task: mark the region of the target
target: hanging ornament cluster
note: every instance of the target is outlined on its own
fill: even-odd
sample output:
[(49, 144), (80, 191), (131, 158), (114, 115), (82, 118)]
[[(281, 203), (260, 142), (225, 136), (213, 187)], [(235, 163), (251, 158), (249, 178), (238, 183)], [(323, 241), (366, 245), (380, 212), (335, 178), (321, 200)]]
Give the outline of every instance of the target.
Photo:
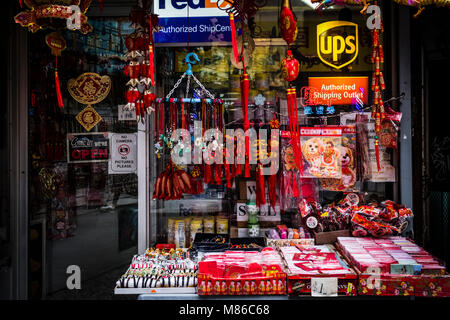
[(449, 9), (450, 9), (450, 0), (394, 0), (397, 4), (415, 7), (419, 10), (412, 17), (416, 18), (424, 11), (426, 6), (430, 6), (433, 5), (437, 7), (443, 7)]
[[(400, 5), (415, 7), (419, 10), (412, 16), (416, 19), (425, 9), (425, 7), (435, 5), (433, 6), (450, 9), (450, 0), (392, 0)], [(363, 8), (360, 12), (361, 14), (365, 14), (370, 4), (376, 2), (369, 0), (311, 0), (311, 3), (319, 3), (319, 5), (315, 8), (317, 11), (321, 11), (329, 7), (336, 5), (348, 5), (363, 6)]]
[[(188, 68), (167, 95), (164, 99), (156, 99), (155, 110), (155, 133), (157, 140), (155, 144), (155, 151), (160, 159), (167, 147), (171, 156), (175, 150), (179, 152), (178, 156), (183, 157), (183, 153), (191, 150), (192, 141), (185, 141), (182, 136), (176, 140), (172, 140), (172, 133), (177, 129), (191, 130), (193, 120), (201, 120), (202, 125), (200, 137), (193, 141), (195, 147), (199, 149), (202, 155), (207, 152), (212, 158), (217, 158), (216, 154), (225, 155), (223, 144), (217, 135), (213, 135), (207, 140), (203, 138), (206, 131), (210, 129), (218, 129), (218, 132), (224, 132), (224, 109), (223, 100), (215, 98), (193, 74), (192, 65), (200, 61), (197, 55), (193, 52), (186, 54), (185, 61)], [(214, 164), (195, 165), (191, 171), (189, 179), (190, 188), (180, 188), (180, 192), (168, 191), (167, 183), (173, 185), (177, 174), (172, 174), (174, 164), (159, 176), (155, 188), (155, 198), (167, 200), (180, 199), (184, 193), (197, 194), (203, 193), (203, 183), (221, 185), (224, 177), (227, 181), (227, 187), (231, 188), (231, 176), (230, 166), (226, 163), (217, 163), (216, 160)], [(191, 79), (195, 82), (207, 98), (189, 98)], [(187, 81), (184, 98), (172, 98), (173, 94), (186, 77)], [(179, 169), (185, 173), (178, 172), (178, 174), (188, 175), (186, 171)]]
[[(224, 10), (229, 14), (230, 20), (230, 26), (232, 41), (232, 62), (237, 68), (242, 69), (242, 73), (240, 77), (240, 90), (243, 119), (243, 128), (245, 133), (250, 127), (248, 110), (249, 88), (249, 76), (246, 69), (244, 56), (249, 57), (249, 50), (245, 51), (245, 44), (247, 40), (250, 52), (254, 46), (254, 43), (248, 32), (248, 20), (255, 15), (260, 8), (266, 5), (267, 1), (249, 0), (225, 0), (216, 2), (219, 9)], [(250, 158), (246, 155), (250, 155), (249, 137), (246, 135), (245, 142), (245, 157), (244, 174), (246, 178), (250, 177)], [(240, 38), (241, 46), (241, 50), (239, 54), (238, 41), (236, 35), (236, 26), (235, 21), (236, 17), (240, 19), (241, 34)], [(242, 174), (242, 164), (236, 164), (236, 174)]]
[(291, 143), (294, 153), (296, 164), (300, 171), (302, 170), (302, 160), (300, 144), (300, 140), (298, 116), (296, 89), (291, 83), (298, 77), (299, 71), (299, 61), (293, 57), (290, 47), (297, 37), (297, 26), (295, 14), (293, 12), (291, 7), (290, 0), (284, 0), (282, 5), (280, 17), (280, 28), (282, 37), (288, 45), (287, 57), (281, 61), (281, 71), (283, 78), (290, 84), (286, 91), (288, 110), (289, 124), (289, 128)]
[(125, 109), (135, 111), (137, 121), (145, 122), (145, 114), (154, 111), (154, 105), (156, 97), (152, 89), (154, 86), (154, 59), (153, 32), (158, 30), (158, 17), (141, 7), (137, 7), (130, 12), (131, 27), (135, 30), (125, 38), (125, 45), (128, 51), (125, 56), (129, 64), (124, 67), (124, 72), (130, 79), (126, 84), (128, 88), (125, 94), (127, 102)]
[[(88, 23), (88, 19), (85, 14), (91, 4), (91, 0), (24, 0), (25, 5), (30, 9), (19, 13), (14, 18), (16, 23), (20, 24), (22, 27), (26, 27), (33, 33), (39, 30), (48, 28), (54, 30), (65, 29), (71, 24), (67, 22), (70, 18), (76, 23), (72, 23), (73, 28), (77, 28), (81, 33), (86, 34), (93, 30), (92, 26)], [(78, 8), (75, 10), (72, 8)]]
[[(381, 43), (381, 33), (383, 33), (383, 25), (380, 18), (380, 29), (375, 28), (371, 30), (372, 36), (372, 48), (371, 63), (375, 64), (375, 69), (372, 75), (371, 91), (373, 92), (372, 116), (375, 120), (375, 129), (376, 133), (375, 138), (375, 146), (377, 166), (378, 172), (381, 168), (380, 166), (379, 143), (379, 138), (381, 130), (381, 123), (385, 117), (385, 110), (383, 102), (383, 92), (385, 89), (385, 84), (383, 74), (381, 67), (384, 62), (383, 47)], [(377, 1), (375, 1), (375, 5), (377, 5)]]
[[(27, 27), (29, 31), (34, 33), (42, 29), (62, 30), (67, 29), (79, 30), (83, 34), (89, 33), (94, 28), (88, 23), (88, 19), (85, 14), (91, 4), (91, 0), (25, 0), (24, 3), (30, 10), (23, 11), (17, 14), (14, 18), (15, 22), (19, 24), (23, 27)], [(52, 32), (45, 37), (45, 42), (51, 49), (52, 54), (55, 56), (54, 72), (55, 78), (55, 87), (57, 99), (57, 103), (60, 108), (64, 107), (61, 91), (58, 70), (58, 57), (66, 47), (66, 43), (63, 37), (57, 32)], [(22, 0), (19, 7), (23, 7)]]
[(157, 179), (154, 188), (153, 199), (168, 200), (177, 200), (183, 198), (183, 194), (197, 193), (192, 189), (192, 183), (191, 179), (187, 173), (184, 170), (177, 168), (171, 161), (166, 168)]

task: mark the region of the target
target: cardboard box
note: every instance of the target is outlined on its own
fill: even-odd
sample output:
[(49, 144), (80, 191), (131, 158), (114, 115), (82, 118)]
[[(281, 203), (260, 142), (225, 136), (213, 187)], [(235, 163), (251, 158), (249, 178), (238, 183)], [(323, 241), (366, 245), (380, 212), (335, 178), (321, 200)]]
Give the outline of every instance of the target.
[(316, 245), (328, 244), (332, 244), (336, 242), (338, 237), (349, 237), (350, 235), (350, 231), (348, 230), (339, 230), (335, 231), (317, 233), (314, 233), (315, 241)]

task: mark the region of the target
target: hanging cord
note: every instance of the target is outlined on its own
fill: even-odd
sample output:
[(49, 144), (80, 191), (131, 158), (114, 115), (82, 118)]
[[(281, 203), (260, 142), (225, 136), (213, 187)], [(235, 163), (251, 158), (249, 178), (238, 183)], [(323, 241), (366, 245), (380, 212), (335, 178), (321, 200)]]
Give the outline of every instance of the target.
[(189, 53), (189, 4), (187, 4), (187, 50)]

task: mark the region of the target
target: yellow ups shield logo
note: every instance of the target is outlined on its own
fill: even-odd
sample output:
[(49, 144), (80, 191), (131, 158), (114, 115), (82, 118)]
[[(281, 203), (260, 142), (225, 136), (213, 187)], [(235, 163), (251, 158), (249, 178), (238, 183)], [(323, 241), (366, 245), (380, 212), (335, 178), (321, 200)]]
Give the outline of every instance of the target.
[(358, 28), (357, 24), (345, 21), (330, 21), (317, 25), (317, 49), (318, 55), (322, 62), (334, 68), (339, 69), (353, 62), (356, 58), (358, 54)]

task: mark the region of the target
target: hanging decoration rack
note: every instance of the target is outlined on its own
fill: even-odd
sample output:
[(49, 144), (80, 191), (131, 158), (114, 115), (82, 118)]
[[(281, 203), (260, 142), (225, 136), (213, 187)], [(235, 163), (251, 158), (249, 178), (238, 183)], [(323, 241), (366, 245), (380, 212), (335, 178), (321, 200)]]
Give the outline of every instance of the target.
[[(359, 112), (369, 111), (373, 108), (372, 104), (371, 106), (362, 107), (361, 109), (357, 110), (342, 112), (338, 114), (319, 116), (299, 115), (299, 118), (306, 119), (320, 119), (337, 118), (343, 115), (356, 113)], [(402, 99), (405, 97), (405, 93), (403, 93), (399, 96), (395, 97), (391, 97), (391, 98), (382, 102), (385, 104)], [(271, 108), (263, 107), (264, 110), (272, 113), (281, 117), (288, 118), (289, 118), (289, 116), (278, 112), (273, 111)], [(244, 119), (240, 118), (232, 121), (226, 124), (225, 125), (225, 126), (229, 126), (242, 120)]]

